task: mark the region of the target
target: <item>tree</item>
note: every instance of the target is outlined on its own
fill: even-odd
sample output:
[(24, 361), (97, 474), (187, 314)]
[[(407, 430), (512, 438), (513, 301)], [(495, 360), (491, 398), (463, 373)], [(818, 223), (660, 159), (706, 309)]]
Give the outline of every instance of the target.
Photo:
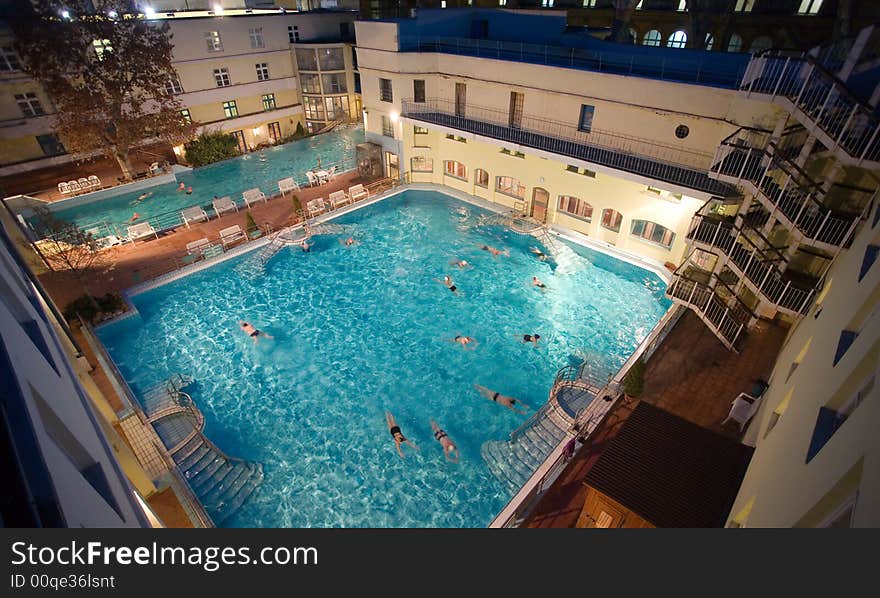
[(82, 286), (88, 296), (91, 297), (85, 277), (86, 272), (97, 266), (103, 266), (105, 262), (105, 255), (98, 250), (96, 239), (89, 233), (83, 230), (73, 223), (58, 219), (46, 206), (40, 206), (35, 209), (35, 231), (40, 236), (39, 251), (44, 257), (50, 268), (55, 271), (64, 270), (70, 271)]
[(173, 47), (167, 23), (145, 20), (132, 0), (103, 0), (100, 13), (94, 10), (92, 0), (65, 0), (63, 6), (55, 0), (33, 0), (33, 3), (21, 3), (22, 9), (10, 19), (24, 70), (40, 83), (55, 104), (54, 127), (67, 149), (76, 153), (100, 150), (117, 161), (126, 181), (132, 178), (130, 153), (138, 144), (151, 139), (176, 144), (190, 138), (196, 127), (181, 114), (182, 105), (175, 99), (172, 82), (178, 80), (171, 61)]

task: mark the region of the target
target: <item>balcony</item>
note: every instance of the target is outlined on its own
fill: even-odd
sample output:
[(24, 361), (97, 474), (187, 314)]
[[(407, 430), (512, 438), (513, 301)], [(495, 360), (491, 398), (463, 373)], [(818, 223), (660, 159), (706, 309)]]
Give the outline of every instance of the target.
[(412, 120), (456, 130), (588, 162), (651, 179), (722, 197), (734, 195), (736, 190), (729, 185), (709, 177), (707, 171), (712, 162), (709, 155), (655, 143), (651, 141), (593, 129), (590, 133), (580, 130), (573, 124), (525, 115), (516, 123), (512, 123), (510, 112), (470, 104), (457, 111), (454, 100), (430, 99), (425, 102), (415, 102), (406, 98), (402, 103), (403, 116)]
[[(744, 184), (770, 213), (793, 230), (797, 230), (802, 237), (828, 249), (833, 250), (848, 243), (860, 218), (858, 214), (833, 209), (825, 205), (826, 191), (793, 162), (785, 157), (785, 152), (777, 152), (769, 132), (755, 129), (742, 128), (723, 141), (717, 149), (710, 171), (715, 178), (736, 184)], [(856, 189), (852, 192), (865, 196), (855, 202), (861, 209), (870, 198), (866, 190)]]
[(810, 56), (786, 56), (777, 52), (770, 52), (752, 57), (740, 88), (748, 94), (761, 94), (784, 107), (790, 112), (829, 149), (836, 150), (837, 157), (847, 164), (874, 167), (880, 164), (880, 121), (873, 107), (856, 97), (847, 86), (817, 60)]

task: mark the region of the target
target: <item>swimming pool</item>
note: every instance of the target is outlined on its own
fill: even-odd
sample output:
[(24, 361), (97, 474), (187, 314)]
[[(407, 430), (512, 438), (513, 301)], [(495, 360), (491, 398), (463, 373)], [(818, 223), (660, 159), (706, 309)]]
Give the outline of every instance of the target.
[[(355, 146), (365, 140), (362, 126), (345, 126), (320, 135), (288, 143), (177, 174), (177, 183), (170, 183), (66, 208), (59, 205), (55, 212), (57, 217), (72, 222), (85, 229), (106, 224), (111, 232), (115, 226), (118, 235), (125, 235), (125, 225), (136, 211), (140, 216), (138, 222), (150, 221), (157, 229), (180, 223), (178, 211), (191, 206), (200, 205), (213, 216), (211, 205), (214, 196), (229, 196), (238, 203), (242, 203), (241, 194), (244, 190), (257, 187), (270, 196), (278, 192), (277, 181), (293, 175), (301, 184), (305, 183), (305, 172), (316, 167), (317, 158), (325, 168), (335, 163), (339, 172), (356, 168)], [(193, 188), (191, 196), (178, 190), (179, 181)], [(139, 202), (138, 197), (145, 192), (152, 194)]]
[[(550, 262), (539, 262), (528, 250), (531, 240), (496, 226), (478, 226), (483, 210), (436, 192), (410, 190), (339, 218), (360, 243), (346, 248), (334, 237), (320, 237), (310, 253), (287, 248), (268, 262), (265, 274), (249, 279), (236, 270), (247, 254), (132, 297), (139, 314), (99, 328), (99, 336), (137, 395), (179, 371), (196, 379), (191, 395), (206, 417), (206, 434), (228, 454), (264, 464), (264, 483), (223, 526), (361, 527), (469, 527), (486, 525), (511, 497), (509, 489), (493, 477), (479, 454), (484, 441), (504, 438), (526, 418), (485, 399), (473, 389), (474, 382), (516, 397), (535, 408), (545, 402), (557, 369), (586, 355), (598, 370), (615, 372), (668, 308), (662, 280), (650, 272), (581, 247), (574, 248), (583, 261), (571, 273), (556, 275)], [(399, 459), (384, 421), (384, 410), (391, 410), (404, 434), (420, 446), (418, 453), (405, 448), (406, 459)], [(433, 417), (461, 448), (461, 463), (447, 463), (429, 428)], [(274, 336), (255, 345), (236, 326), (241, 317)], [(475, 336), (480, 345), (469, 351), (448, 340), (457, 335)], [(478, 247), (483, 244), (509, 249), (511, 256), (494, 258)], [(435, 280), (451, 273), (461, 294), (455, 295)], [(543, 337), (537, 347), (520, 342), (523, 334), (537, 333)], [(473, 263), (473, 269), (457, 270), (448, 263), (458, 257)], [(536, 275), (549, 287), (543, 292), (530, 285)]]

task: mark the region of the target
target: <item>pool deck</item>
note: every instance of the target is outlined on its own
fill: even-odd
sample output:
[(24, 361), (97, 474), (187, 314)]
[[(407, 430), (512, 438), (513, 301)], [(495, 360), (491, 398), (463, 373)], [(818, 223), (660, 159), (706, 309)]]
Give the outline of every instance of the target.
[[(293, 194), (289, 193), (285, 196), (277, 195), (249, 209), (245, 209), (187, 227), (183, 226), (160, 233), (158, 239), (153, 237), (105, 249), (106, 257), (101, 265), (96, 267), (85, 276), (92, 295), (102, 295), (109, 292), (119, 292), (179, 268), (179, 258), (186, 254), (186, 244), (205, 237), (212, 242), (218, 242), (220, 230), (235, 225), (245, 228), (246, 214), (249, 210), (257, 224), (273, 231), (300, 221), (300, 217), (295, 213), (291, 199)], [(46, 286), (56, 303), (62, 308), (84, 292), (70, 272), (46, 272), (40, 276), (41, 282)], [(330, 193), (337, 190), (347, 190), (350, 186), (360, 183), (366, 184), (354, 170), (337, 176), (336, 180), (317, 187), (305, 188), (295, 193), (304, 207), (309, 200), (321, 197), (326, 200)]]
[(575, 527), (587, 493), (587, 488), (583, 483), (587, 473), (619, 430), (639, 401), (645, 401), (707, 429), (733, 439), (739, 439), (743, 436), (736, 423), (720, 424), (727, 415), (732, 401), (740, 392), (748, 391), (756, 378), (768, 379), (787, 332), (786, 327), (763, 321), (749, 335), (740, 354), (728, 351), (692, 312), (687, 311), (651, 357), (646, 366), (644, 392), (638, 400), (620, 401), (586, 443), (571, 460), (525, 521), (523, 527), (567, 528)]

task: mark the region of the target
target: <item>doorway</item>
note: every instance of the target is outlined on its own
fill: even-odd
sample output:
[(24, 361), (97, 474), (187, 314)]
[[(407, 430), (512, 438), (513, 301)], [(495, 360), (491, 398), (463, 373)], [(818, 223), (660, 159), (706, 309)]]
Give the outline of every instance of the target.
[(399, 159), (398, 155), (391, 152), (385, 151), (385, 160), (386, 172), (388, 177), (395, 180), (399, 179)]
[(545, 189), (536, 186), (533, 191), (531, 206), (529, 215), (535, 219), (543, 223), (546, 222), (547, 208), (549, 201), (549, 192)]
[(281, 132), (280, 122), (272, 122), (267, 125), (269, 137), (272, 141), (273, 144), (278, 142), (282, 137)]
[(515, 129), (520, 129), (522, 126), (522, 122), (524, 98), (524, 93), (510, 92), (509, 117), (509, 127)]
[(239, 130), (237, 131), (233, 131), (232, 134), (235, 138), (238, 146), (239, 152), (243, 154), (248, 152), (248, 150), (243, 131)]
[(465, 117), (466, 107), (466, 84), (462, 83), (455, 83), (455, 115), (461, 117)]

